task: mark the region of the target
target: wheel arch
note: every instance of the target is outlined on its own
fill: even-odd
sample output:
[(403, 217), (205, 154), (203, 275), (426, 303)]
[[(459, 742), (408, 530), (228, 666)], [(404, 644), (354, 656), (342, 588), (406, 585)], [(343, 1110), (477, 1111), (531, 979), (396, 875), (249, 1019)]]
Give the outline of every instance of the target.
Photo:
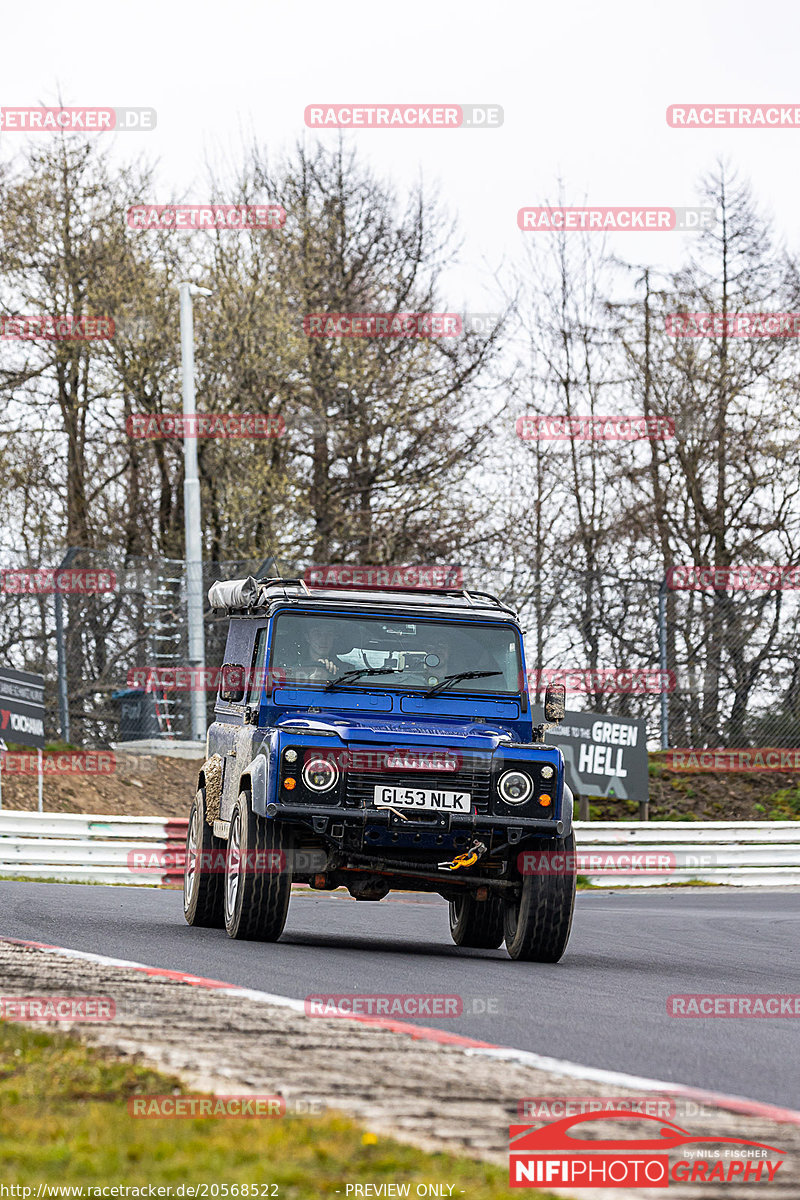
[(240, 791), (248, 792), (253, 813), (266, 817), (268, 774), (268, 763), (265, 755), (259, 753), (248, 765), (242, 773), (240, 780)]
[(563, 788), (563, 795), (561, 817), (563, 828), (562, 837), (568, 837), (573, 831), (574, 796), (570, 787), (564, 781)]

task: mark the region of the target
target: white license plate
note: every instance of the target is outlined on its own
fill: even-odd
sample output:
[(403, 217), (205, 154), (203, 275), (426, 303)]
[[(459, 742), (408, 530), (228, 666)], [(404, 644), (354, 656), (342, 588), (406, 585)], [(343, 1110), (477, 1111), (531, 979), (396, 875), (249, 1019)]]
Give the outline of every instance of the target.
[(376, 807), (392, 806), (398, 808), (459, 813), (471, 813), (471, 794), (459, 791), (387, 786), (374, 786), (374, 802)]

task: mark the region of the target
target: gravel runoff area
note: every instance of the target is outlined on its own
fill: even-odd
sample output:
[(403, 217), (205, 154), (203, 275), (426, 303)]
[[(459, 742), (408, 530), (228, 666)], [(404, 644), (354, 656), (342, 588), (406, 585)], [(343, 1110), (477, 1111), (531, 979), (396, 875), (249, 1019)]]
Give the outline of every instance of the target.
[[(670, 1185), (668, 1195), (675, 1200), (714, 1196), (795, 1200), (800, 1194), (800, 1118), (777, 1120), (778, 1112), (753, 1115), (709, 1102), (700, 1092), (654, 1092), (602, 1081), (592, 1071), (544, 1061), (537, 1067), (473, 1046), (429, 1040), (418, 1027), (413, 1035), (356, 1020), (309, 1017), (292, 1003), (260, 1000), (261, 993), (192, 984), (169, 977), (171, 973), (115, 966), (0, 940), (0, 976), (3, 996), (109, 996), (115, 1001), (115, 1020), (101, 1023), (60, 1023), (56, 1026), (104, 1049), (180, 1075), (190, 1089), (221, 1093), (283, 1094), (289, 1110), (312, 1113), (324, 1107), (345, 1112), (368, 1129), (431, 1150), (458, 1152), (500, 1163), (508, 1162), (508, 1126), (526, 1122), (517, 1110), (521, 1098), (627, 1097), (649, 1104), (652, 1113), (656, 1104), (674, 1101), (671, 1118), (697, 1135), (743, 1138), (776, 1146), (787, 1155), (773, 1183)], [(555, 1193), (596, 1200), (653, 1200), (654, 1190), (576, 1190)], [(601, 1124), (601, 1137), (652, 1138), (652, 1122), (629, 1121)]]

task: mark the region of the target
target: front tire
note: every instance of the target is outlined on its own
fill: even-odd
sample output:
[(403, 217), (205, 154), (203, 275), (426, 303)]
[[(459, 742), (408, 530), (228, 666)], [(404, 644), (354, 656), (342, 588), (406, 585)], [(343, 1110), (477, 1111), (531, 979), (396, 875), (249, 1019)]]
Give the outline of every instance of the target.
[(222, 877), (222, 866), (225, 844), (223, 840), (215, 837), (206, 819), (206, 801), (205, 788), (201, 787), (197, 792), (190, 811), (185, 854), (183, 904), (185, 918), (188, 924), (199, 927), (224, 928)]
[(285, 927), (291, 891), (291, 854), (293, 843), (291, 832), (277, 822), (258, 815), (252, 811), (248, 793), (241, 792), (231, 815), (224, 883), (225, 927), (230, 937), (242, 940), (277, 941)]
[(485, 901), (477, 901), (473, 895), (465, 894), (449, 902), (449, 920), (451, 936), (455, 944), (467, 948), (477, 948), (496, 949), (502, 944), (504, 937), (504, 915), (502, 898), (489, 895)]
[(521, 891), (519, 897), (504, 903), (504, 930), (507, 953), (514, 960), (554, 963), (559, 961), (565, 952), (570, 935), (576, 888), (575, 834), (570, 834), (567, 838), (550, 840), (539, 852), (543, 856), (556, 856), (548, 870), (520, 875)]

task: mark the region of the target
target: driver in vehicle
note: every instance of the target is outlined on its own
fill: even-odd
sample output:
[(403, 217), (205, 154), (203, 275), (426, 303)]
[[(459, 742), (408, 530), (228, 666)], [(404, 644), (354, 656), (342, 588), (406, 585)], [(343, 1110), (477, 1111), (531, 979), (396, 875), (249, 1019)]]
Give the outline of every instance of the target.
[(329, 624), (308, 622), (311, 626), (301, 647), (300, 656), (301, 665), (300, 670), (308, 680), (331, 680), (341, 672), (342, 665), (334, 649), (335, 631)]

